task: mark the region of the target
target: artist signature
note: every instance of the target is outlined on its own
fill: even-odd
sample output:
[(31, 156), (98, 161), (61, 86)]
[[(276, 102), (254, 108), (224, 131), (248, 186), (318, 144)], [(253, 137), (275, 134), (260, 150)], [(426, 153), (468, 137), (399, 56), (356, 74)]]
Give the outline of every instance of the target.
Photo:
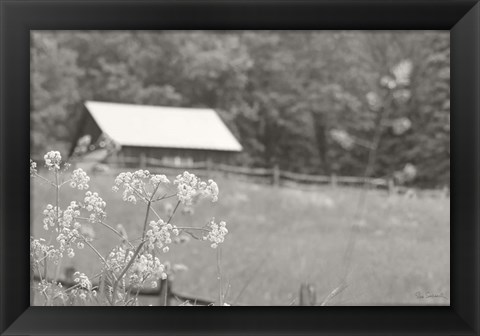
[(442, 293), (432, 293), (428, 291), (423, 292), (421, 291), (417, 291), (415, 294), (416, 298), (419, 299), (438, 298), (442, 298), (448, 300), (448, 298)]

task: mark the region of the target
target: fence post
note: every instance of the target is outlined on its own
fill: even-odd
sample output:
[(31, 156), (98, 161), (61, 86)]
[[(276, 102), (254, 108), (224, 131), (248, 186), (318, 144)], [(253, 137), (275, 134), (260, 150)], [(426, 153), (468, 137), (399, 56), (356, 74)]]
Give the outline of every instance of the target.
[(278, 164), (275, 164), (273, 168), (273, 181), (272, 181), (274, 186), (279, 186), (280, 184), (280, 170)]
[(170, 306), (170, 302), (172, 290), (171, 288), (172, 286), (170, 279), (164, 279), (166, 280), (160, 279), (159, 282), (159, 306)]
[(299, 306), (312, 306), (316, 305), (316, 292), (314, 286), (310, 284), (303, 283), (300, 288)]
[(332, 187), (336, 188), (338, 184), (337, 178), (336, 174), (332, 173), (330, 177), (331, 185)]

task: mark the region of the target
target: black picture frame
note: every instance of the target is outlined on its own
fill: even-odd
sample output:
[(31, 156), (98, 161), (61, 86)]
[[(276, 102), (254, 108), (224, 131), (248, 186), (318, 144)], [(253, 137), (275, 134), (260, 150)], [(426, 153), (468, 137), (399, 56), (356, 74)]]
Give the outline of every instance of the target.
[[(146, 1), (0, 0), (1, 48), (1, 114), (0, 237), (0, 332), (4, 335), (75, 335), (214, 334), (269, 334), (288, 335), (329, 334), (417, 334), (478, 335), (480, 314), (479, 211), (480, 59), (480, 4), (473, 0), (432, 0), (428, 1), (394, 0), (387, 1), (365, 0), (308, 1), (303, 0), (241, 1)], [(403, 30), (434, 29), (450, 30), (451, 38), (451, 306), (445, 307), (231, 307), (221, 309), (211, 307), (202, 309), (143, 307), (128, 308), (84, 307), (55, 308), (29, 307), (29, 173), (27, 168), (29, 162), (30, 30), (54, 30), (58, 29), (147, 30), (194, 29), (213, 30), (275, 29), (286, 30), (350, 29), (361, 30)]]

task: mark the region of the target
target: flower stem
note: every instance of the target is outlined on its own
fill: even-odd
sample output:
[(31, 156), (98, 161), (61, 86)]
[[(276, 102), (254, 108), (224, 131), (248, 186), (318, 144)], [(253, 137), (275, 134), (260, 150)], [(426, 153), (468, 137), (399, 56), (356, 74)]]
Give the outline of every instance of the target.
[(116, 289), (117, 291), (118, 284), (119, 282), (126, 273), (133, 263), (135, 259), (138, 255), (145, 242), (143, 241), (142, 241), (137, 248), (134, 254), (125, 268), (121, 273), (118, 278), (115, 282), (113, 288), (112, 299), (113, 297), (113, 303), (115, 303)]

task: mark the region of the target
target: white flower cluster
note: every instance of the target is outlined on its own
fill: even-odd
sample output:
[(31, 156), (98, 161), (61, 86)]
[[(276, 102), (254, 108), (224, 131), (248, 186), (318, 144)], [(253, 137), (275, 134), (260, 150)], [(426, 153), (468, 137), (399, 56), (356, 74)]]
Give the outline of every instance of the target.
[(45, 165), (49, 170), (60, 170), (61, 156), (60, 152), (56, 151), (50, 151), (44, 155)]
[[(49, 226), (53, 227), (56, 225), (57, 221), (57, 207), (55, 207), (50, 204), (48, 204), (43, 212), (44, 217), (43, 222), (44, 226), (42, 227), (46, 230), (49, 230)], [(61, 210), (58, 210), (58, 216), (61, 216)]]
[(35, 175), (37, 172), (37, 163), (30, 159), (30, 175), (31, 177), (35, 176)]
[(225, 237), (228, 232), (225, 221), (221, 221), (219, 224), (215, 223), (215, 219), (213, 218), (208, 225), (209, 229), (210, 229), (208, 235), (203, 237), (203, 240), (208, 240), (212, 242), (211, 247), (213, 248), (217, 248), (219, 244), (224, 242)]
[(75, 272), (73, 275), (77, 277), (74, 279), (75, 282), (79, 284), (80, 287), (89, 291), (93, 290), (92, 289), (92, 284), (88, 277), (83, 273), (79, 272)]
[(77, 246), (80, 250), (84, 247), (84, 243), (76, 240), (80, 238), (79, 231), (81, 227), (80, 222), (74, 222), (75, 218), (76, 217), (80, 216), (79, 206), (73, 200), (71, 203), (63, 213), (60, 222), (60, 232), (56, 239), (59, 243), (59, 251), (63, 254), (64, 251), (66, 251), (68, 256), (72, 259), (75, 255), (74, 251), (70, 244), (77, 242)]
[(159, 219), (157, 222), (151, 221), (149, 225), (151, 228), (146, 233), (147, 249), (152, 250), (156, 247), (161, 250), (165, 253), (169, 251), (169, 247), (167, 245), (172, 242), (171, 235), (171, 231), (174, 235), (178, 236), (179, 232), (175, 225), (169, 224), (171, 223), (166, 224), (163, 220)]
[(56, 239), (59, 244), (58, 250), (56, 252), (61, 258), (65, 251), (70, 258), (74, 258), (75, 254), (71, 244), (77, 242), (77, 248), (81, 249), (84, 247), (84, 243), (76, 240), (80, 237), (79, 231), (81, 224), (75, 221), (75, 218), (80, 216), (79, 205), (74, 201), (72, 201), (65, 211), (58, 209), (58, 218), (57, 215), (57, 208), (48, 203), (45, 210), (43, 211), (44, 217), (43, 221), (45, 230), (49, 230), (49, 227), (54, 227), (58, 222), (58, 226), (54, 230), (59, 233)]
[(30, 240), (30, 253), (32, 257), (37, 254), (42, 254), (47, 253), (50, 248), (54, 246), (53, 245), (49, 246), (45, 244), (46, 240), (42, 238), (38, 239), (34, 239), (31, 235)]
[(212, 179), (208, 180), (208, 183), (203, 181), (193, 174), (186, 171), (182, 174), (177, 176), (175, 180), (174, 179), (174, 184), (177, 185), (177, 196), (179, 201), (183, 204), (188, 206), (192, 204), (197, 197), (210, 198), (212, 202), (216, 202), (218, 199), (219, 190), (217, 185)]
[(59, 282), (51, 281), (45, 280), (47, 279), (42, 279), (42, 281), (40, 281), (36, 287), (38, 291), (38, 292), (42, 293), (47, 297), (51, 298), (55, 298), (63, 301), (64, 304), (67, 304), (69, 297), (68, 293), (65, 292), (61, 283)]
[(159, 184), (169, 184), (170, 182), (165, 175), (156, 175), (152, 174), (147, 170), (138, 170), (133, 173), (129, 172), (123, 172), (118, 175), (115, 180), (115, 184), (112, 190), (116, 192), (123, 188), (123, 200), (132, 203), (136, 203), (138, 197), (145, 201), (145, 200), (150, 198), (153, 191), (159, 187)]
[(91, 213), (89, 217), (89, 222), (94, 223), (98, 221), (102, 221), (106, 216), (105, 208), (107, 203), (95, 192), (87, 191), (85, 194), (84, 203), (84, 207), (87, 211)]
[(107, 259), (106, 260), (106, 264), (108, 268), (114, 272), (121, 272), (124, 268), (129, 262), (133, 256), (135, 251), (129, 250), (127, 254), (127, 252), (123, 247), (117, 246), (110, 253)]
[[(165, 267), (158, 258), (149, 253), (144, 253), (136, 258), (131, 267), (128, 273), (128, 278), (132, 284), (140, 285), (150, 277), (152, 277), (152, 286), (156, 286), (156, 281), (159, 278), (165, 279), (167, 275), (165, 272)], [(128, 264), (135, 253), (131, 250), (126, 251), (123, 247), (117, 246), (109, 255), (106, 261), (106, 266), (118, 276)]]
[(151, 175), (150, 179), (150, 183), (155, 187), (159, 184), (169, 184), (170, 182), (168, 178), (164, 175), (156, 174), (155, 175)]
[(54, 260), (55, 264), (57, 263), (60, 257), (60, 252), (52, 245), (47, 245), (45, 239), (42, 238), (38, 239), (34, 239), (34, 237), (30, 237), (30, 253), (31, 257), (35, 260), (39, 260), (46, 256), (50, 259)]
[(165, 266), (160, 262), (159, 258), (155, 257), (151, 253), (146, 253), (139, 256), (134, 262), (131, 269), (130, 282), (135, 284), (140, 285), (149, 278), (151, 278), (151, 286), (155, 288), (157, 284), (157, 280), (160, 278), (165, 279), (167, 278), (167, 274), (165, 272)]
[(70, 185), (72, 188), (76, 188), (80, 190), (87, 190), (89, 187), (88, 182), (90, 181), (90, 177), (87, 174), (82, 168), (78, 168), (72, 172)]

